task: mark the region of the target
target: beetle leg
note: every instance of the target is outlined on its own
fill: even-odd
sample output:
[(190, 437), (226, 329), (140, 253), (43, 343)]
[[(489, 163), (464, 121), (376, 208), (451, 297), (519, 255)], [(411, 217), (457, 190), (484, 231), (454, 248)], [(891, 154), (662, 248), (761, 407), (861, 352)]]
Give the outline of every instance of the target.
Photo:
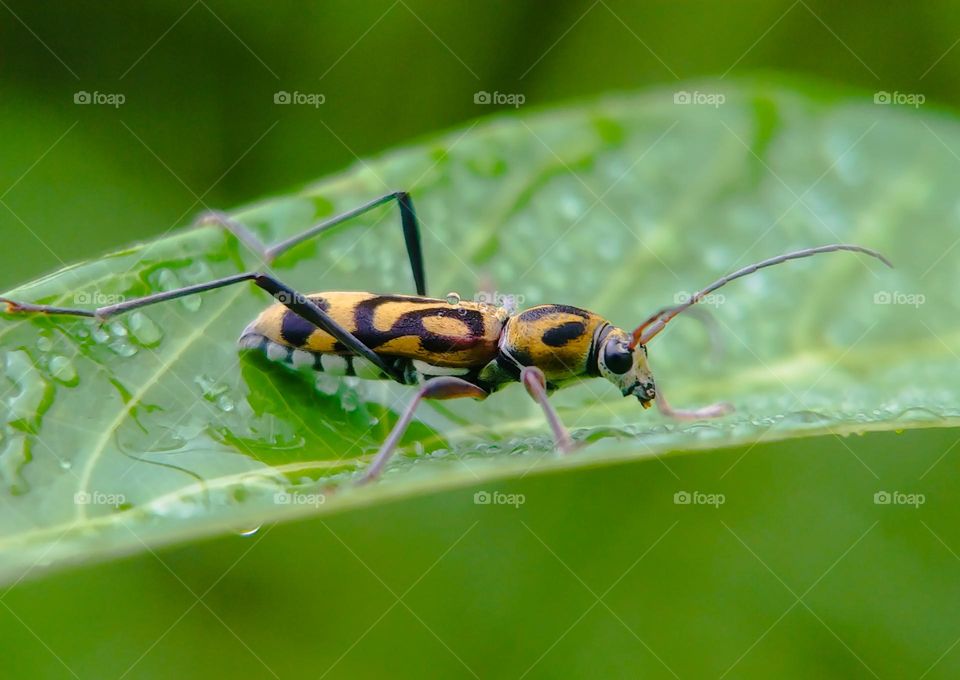
[(668, 403), (659, 387), (658, 386), (655, 400), (658, 410), (664, 415), (673, 419), (690, 421), (720, 417), (731, 413), (734, 409), (732, 404), (725, 402), (719, 402), (695, 409), (675, 409)]
[(8, 313), (35, 313), (91, 317), (101, 321), (114, 316), (153, 304), (228, 286), (245, 281), (251, 281), (269, 293), (282, 304), (309, 322), (333, 336), (352, 352), (365, 358), (386, 374), (404, 384), (404, 379), (397, 371), (389, 368), (380, 356), (326, 313), (308, 297), (296, 291), (272, 276), (256, 272), (250, 272), (225, 277), (208, 282), (153, 294), (90, 310), (18, 302), (0, 297), (0, 303), (6, 303)]
[(521, 371), (520, 380), (528, 393), (541, 407), (555, 438), (556, 444), (562, 453), (571, 453), (576, 447), (570, 436), (568, 431), (560, 419), (556, 411), (549, 401), (546, 389), (546, 379), (542, 370), (533, 366), (526, 366)]
[(295, 246), (336, 226), (388, 202), (396, 200), (400, 210), (403, 235), (417, 293), (422, 296), (426, 296), (425, 271), (422, 252), (418, 219), (409, 193), (402, 191), (394, 191), (372, 200), (358, 207), (315, 224), (299, 234), (272, 245), (267, 246), (260, 241), (248, 227), (220, 212), (212, 211), (201, 216), (197, 223), (201, 225), (215, 225), (223, 228), (235, 236), (268, 263)]
[(436, 400), (462, 398), (469, 397), (477, 399), (485, 399), (489, 394), (480, 387), (459, 378), (448, 376), (442, 376), (429, 379), (420, 386), (414, 398), (410, 401), (379, 450), (372, 462), (357, 483), (363, 484), (373, 480), (378, 476), (396, 449), (399, 441), (408, 428), (417, 407), (423, 399), (432, 399)]

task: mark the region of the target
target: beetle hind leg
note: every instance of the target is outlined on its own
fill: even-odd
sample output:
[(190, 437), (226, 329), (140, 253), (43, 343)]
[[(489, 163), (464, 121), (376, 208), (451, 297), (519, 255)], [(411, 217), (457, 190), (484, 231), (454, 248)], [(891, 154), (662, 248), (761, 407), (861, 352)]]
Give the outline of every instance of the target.
[(396, 201), (400, 212), (404, 242), (411, 268), (417, 295), (426, 296), (425, 270), (422, 250), (419, 223), (410, 193), (403, 191), (394, 191), (374, 199), (360, 206), (317, 223), (300, 233), (272, 245), (266, 245), (245, 225), (218, 211), (210, 211), (201, 215), (195, 223), (198, 226), (219, 226), (236, 237), (260, 258), (264, 263), (269, 264), (276, 258), (297, 245), (341, 224), (391, 201)]

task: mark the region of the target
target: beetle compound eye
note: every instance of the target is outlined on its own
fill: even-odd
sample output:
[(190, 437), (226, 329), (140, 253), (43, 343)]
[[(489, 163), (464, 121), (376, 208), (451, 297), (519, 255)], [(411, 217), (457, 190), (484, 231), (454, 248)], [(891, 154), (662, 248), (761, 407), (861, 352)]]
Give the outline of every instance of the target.
[(633, 353), (622, 343), (612, 340), (605, 345), (604, 352), (604, 362), (607, 368), (612, 372), (616, 374), (623, 374), (628, 372), (633, 366)]

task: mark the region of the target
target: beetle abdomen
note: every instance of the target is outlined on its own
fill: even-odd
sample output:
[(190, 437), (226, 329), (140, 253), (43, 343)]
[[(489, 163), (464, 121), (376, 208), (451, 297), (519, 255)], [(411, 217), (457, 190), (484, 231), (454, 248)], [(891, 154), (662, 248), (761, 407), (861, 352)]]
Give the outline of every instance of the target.
[[(311, 300), (362, 342), (381, 356), (414, 359), (439, 367), (477, 367), (485, 365), (496, 356), (498, 340), (507, 315), (503, 310), (470, 302), (451, 304), (444, 300), (411, 296), (345, 292), (326, 292), (307, 295)], [(277, 346), (319, 355), (350, 355), (349, 351), (326, 332), (317, 328), (278, 302), (265, 310), (245, 329), (241, 337), (260, 336)], [(269, 352), (271, 345), (267, 345), (265, 351)]]

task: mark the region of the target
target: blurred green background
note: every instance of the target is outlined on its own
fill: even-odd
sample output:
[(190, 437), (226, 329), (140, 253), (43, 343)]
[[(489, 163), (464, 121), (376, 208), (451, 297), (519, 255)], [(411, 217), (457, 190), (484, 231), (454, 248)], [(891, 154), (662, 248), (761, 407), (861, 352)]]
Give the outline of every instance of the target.
[[(227, 208), (294, 187), (344, 167), (369, 154), (506, 107), (473, 103), (476, 91), (523, 94), (528, 108), (600, 93), (710, 75), (736, 76), (771, 68), (865, 89), (924, 93), (929, 104), (960, 104), (960, 48), (960, 5), (942, 0), (912, 3), (798, 1), (692, 2), (521, 2), (501, 0), (471, 3), (412, 0), (301, 2), (144, 1), (135, 3), (40, 3), (6, 0), (0, 8), (3, 161), (0, 165), (0, 230), (8, 247), (0, 249), (0, 290), (59, 266), (188, 224), (205, 207)], [(324, 95), (321, 106), (273, 104), (277, 91)], [(76, 92), (124, 95), (122, 106), (73, 103)]]
[[(475, 506), (471, 488), (383, 506), (368, 512), (265, 528), (250, 538), (226, 537), (15, 585), (0, 596), (0, 677), (721, 677), (956, 677), (960, 671), (955, 610), (960, 559), (947, 545), (960, 545), (954, 465), (944, 464), (924, 483), (937, 503), (889, 513), (869, 501), (878, 484), (865, 478), (855, 456), (869, 457), (888, 488), (908, 489), (955, 442), (954, 430), (927, 430), (904, 434), (766, 444), (753, 449), (726, 486), (715, 481), (744, 451), (671, 461), (691, 488), (715, 488), (729, 499), (722, 509), (676, 507), (670, 497), (676, 482), (656, 460), (570, 475), (534, 477), (495, 487), (527, 497), (522, 508)], [(36, 3), (0, 2), (3, 161), (0, 165), (0, 290), (76, 261), (184, 226), (205, 208), (228, 208), (295, 187), (397, 144), (506, 108), (474, 102), (477, 91), (523, 94), (527, 107), (706, 76), (735, 77), (772, 70), (862, 90), (923, 93), (927, 107), (960, 105), (960, 6), (945, 1), (882, 5), (870, 2), (446, 2), (244, 2)], [(277, 92), (323, 95), (322, 105), (274, 103)], [(124, 96), (123, 105), (74, 103), (77, 93)], [(763, 521), (746, 511), (763, 506)]]

